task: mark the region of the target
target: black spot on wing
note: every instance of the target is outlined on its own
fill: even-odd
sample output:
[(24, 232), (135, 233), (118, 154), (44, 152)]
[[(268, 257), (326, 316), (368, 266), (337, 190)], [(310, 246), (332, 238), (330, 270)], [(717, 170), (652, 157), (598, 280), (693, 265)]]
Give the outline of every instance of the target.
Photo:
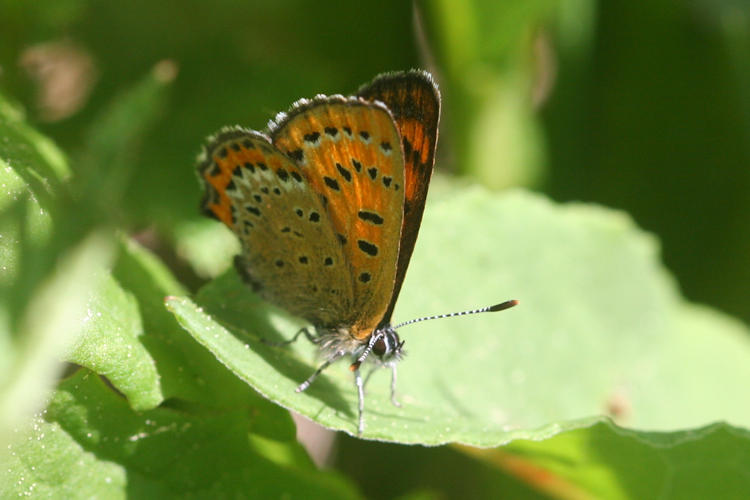
[(316, 144), (318, 141), (320, 137), (320, 133), (318, 131), (303, 135), (303, 139), (304, 141), (309, 143)]
[(358, 240), (357, 242), (359, 249), (368, 255), (373, 257), (378, 254), (378, 247), (374, 244), (365, 240)]
[(347, 182), (351, 182), (352, 176), (351, 172), (345, 168), (339, 163), (336, 163), (336, 167), (339, 173)]
[(331, 177), (325, 176), (323, 178), (325, 184), (331, 189), (336, 191), (340, 191), (340, 187), (337, 181)]
[(304, 153), (302, 149), (296, 149), (298, 150), (291, 151), (287, 153), (289, 157), (298, 163), (302, 162), (304, 158)]
[(383, 225), (384, 220), (378, 213), (370, 211), (364, 210), (360, 210), (358, 213), (358, 217), (362, 220), (366, 222), (370, 223), (374, 225)]

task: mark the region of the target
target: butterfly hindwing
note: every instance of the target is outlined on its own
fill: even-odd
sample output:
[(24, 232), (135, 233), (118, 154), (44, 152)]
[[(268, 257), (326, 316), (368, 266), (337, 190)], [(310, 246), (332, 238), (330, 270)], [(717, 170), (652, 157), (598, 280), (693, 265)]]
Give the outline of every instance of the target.
[(203, 211), (225, 223), (240, 238), (242, 253), (236, 260), (238, 271), (262, 297), (318, 325), (333, 325), (352, 311), (354, 293), (342, 247), (332, 244), (336, 236), (327, 211), (311, 186), (305, 172), (275, 148), (263, 134), (239, 128), (224, 130), (208, 141), (198, 167), (199, 176), (204, 186)]
[(404, 192), (404, 167), (400, 136), (390, 112), (382, 104), (338, 96), (299, 102), (288, 115), (280, 116), (270, 132), (273, 144), (295, 161), (299, 169), (309, 179), (311, 187), (323, 201), (335, 232), (332, 243), (340, 247), (349, 266), (348, 275), (354, 296), (352, 310), (340, 319), (346, 324), (352, 325), (351, 332), (355, 338), (366, 338), (383, 318), (392, 294), (396, 273), (403, 214)]
[(358, 95), (370, 101), (378, 101), (384, 103), (391, 113), (399, 130), (405, 162), (405, 194), (404, 213), (395, 283), (388, 307), (384, 315), (382, 323), (388, 323), (400, 291), (416, 241), (424, 209), (427, 193), (434, 164), (441, 104), (439, 90), (429, 73), (417, 70), (382, 75), (359, 90)]

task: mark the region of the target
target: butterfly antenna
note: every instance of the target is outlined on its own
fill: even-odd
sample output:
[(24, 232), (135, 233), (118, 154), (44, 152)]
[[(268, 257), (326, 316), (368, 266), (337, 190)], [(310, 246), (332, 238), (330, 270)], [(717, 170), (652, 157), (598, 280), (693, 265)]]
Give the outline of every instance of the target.
[(407, 325), (429, 320), (445, 318), (489, 312), (495, 312), (505, 310), (520, 304), (518, 300), (509, 300), (504, 302), (490, 306), (477, 309), (430, 316), (418, 318), (403, 322), (393, 327), (394, 330)]

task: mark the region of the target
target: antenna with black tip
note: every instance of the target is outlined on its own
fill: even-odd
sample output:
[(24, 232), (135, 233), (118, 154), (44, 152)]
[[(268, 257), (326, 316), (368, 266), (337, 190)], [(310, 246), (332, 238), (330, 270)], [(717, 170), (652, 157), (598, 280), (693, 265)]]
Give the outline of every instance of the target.
[(497, 312), (511, 308), (519, 304), (519, 300), (509, 300), (504, 302), (490, 306), (477, 309), (470, 310), (437, 315), (418, 318), (400, 323), (392, 327), (395, 330), (401, 327), (420, 322), (429, 320), (446, 318), (467, 315), (489, 312)]

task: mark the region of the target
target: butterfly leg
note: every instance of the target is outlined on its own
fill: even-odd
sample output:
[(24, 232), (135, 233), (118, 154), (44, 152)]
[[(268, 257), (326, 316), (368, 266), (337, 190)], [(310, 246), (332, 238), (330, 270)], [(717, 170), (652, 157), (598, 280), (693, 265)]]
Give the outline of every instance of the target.
[(354, 371), (355, 375), (355, 383), (357, 387), (358, 393), (358, 434), (362, 435), (364, 428), (364, 422), (363, 418), (364, 412), (364, 383), (359, 368)]
[(299, 330), (291, 339), (282, 341), (273, 341), (263, 338), (260, 339), (262, 343), (270, 346), (279, 347), (283, 346), (288, 345), (296, 341), (301, 334), (304, 334), (305, 336), (311, 343), (316, 344), (319, 342), (319, 338), (316, 338), (306, 327)]
[(327, 360), (307, 379), (296, 388), (295, 392), (301, 392), (307, 389), (322, 371), (345, 354), (343, 351), (339, 351), (334, 354)]
[(391, 368), (392, 373), (391, 384), (391, 403), (396, 407), (400, 408), (401, 404), (397, 401), (396, 396), (397, 367), (395, 363), (389, 363)]

